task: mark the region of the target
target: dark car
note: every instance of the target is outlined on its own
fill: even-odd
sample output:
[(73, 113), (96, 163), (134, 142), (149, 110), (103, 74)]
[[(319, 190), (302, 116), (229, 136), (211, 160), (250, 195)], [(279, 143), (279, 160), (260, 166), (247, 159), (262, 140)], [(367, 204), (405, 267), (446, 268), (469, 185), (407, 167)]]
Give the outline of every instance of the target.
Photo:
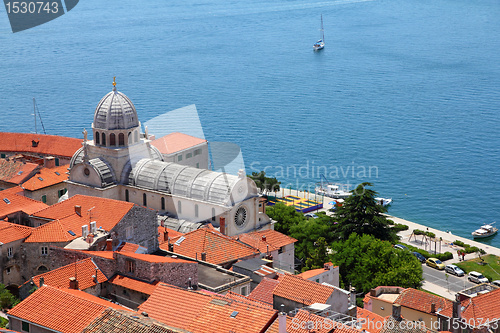
[(412, 252), (412, 253), (421, 263), (425, 263), (426, 262), (426, 258), (421, 254), (417, 252)]
[(405, 246), (401, 244), (398, 244), (394, 245), (395, 250), (396, 249), (403, 250), (407, 250), (409, 249)]

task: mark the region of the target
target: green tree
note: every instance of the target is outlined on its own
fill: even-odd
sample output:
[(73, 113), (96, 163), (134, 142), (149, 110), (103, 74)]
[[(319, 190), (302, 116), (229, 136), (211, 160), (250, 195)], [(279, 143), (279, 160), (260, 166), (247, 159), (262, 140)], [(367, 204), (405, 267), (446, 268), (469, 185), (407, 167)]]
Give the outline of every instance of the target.
[(420, 262), (412, 255), (410, 251), (394, 249), (390, 242), (380, 240), (371, 235), (358, 235), (353, 232), (346, 241), (333, 243), (332, 246), (333, 253), (332, 258), (334, 264), (339, 266), (339, 272), (344, 286), (352, 285), (359, 291), (366, 293), (371, 289), (381, 285), (408, 287), (412, 287), (417, 288), (421, 286), (422, 276), (422, 268)]
[(277, 203), (276, 205), (267, 207), (266, 212), (268, 216), (277, 222), (274, 226), (275, 230), (290, 236), (290, 228), (294, 225), (298, 225), (302, 221), (306, 221), (306, 219), (302, 213), (297, 212), (293, 206), (287, 206), (282, 203)]
[(280, 190), (280, 186), (281, 182), (279, 182), (276, 178), (272, 177), (266, 177), (264, 171), (260, 171), (262, 172), (252, 172), (252, 175), (247, 176), (252, 179), (263, 194), (267, 194), (267, 192), (277, 192)]
[(11, 294), (9, 290), (5, 287), (5, 285), (0, 283), (0, 309), (9, 309), (16, 305), (19, 301), (15, 296)]
[(314, 249), (310, 255), (310, 257), (306, 259), (306, 264), (302, 271), (304, 271), (312, 269), (323, 268), (324, 264), (329, 261), (328, 252), (328, 245), (324, 237), (319, 237), (317, 241), (314, 244)]
[(359, 187), (352, 191), (352, 195), (345, 199), (344, 204), (336, 209), (336, 219), (338, 223), (337, 232), (337, 237), (341, 240), (347, 240), (352, 233), (372, 235), (382, 240), (388, 240), (392, 242), (396, 242), (397, 238), (395, 233), (391, 228), (389, 220), (382, 214), (387, 212), (386, 208), (378, 204), (375, 199), (377, 192), (367, 188), (369, 186), (373, 186), (371, 183), (365, 182), (357, 186)]

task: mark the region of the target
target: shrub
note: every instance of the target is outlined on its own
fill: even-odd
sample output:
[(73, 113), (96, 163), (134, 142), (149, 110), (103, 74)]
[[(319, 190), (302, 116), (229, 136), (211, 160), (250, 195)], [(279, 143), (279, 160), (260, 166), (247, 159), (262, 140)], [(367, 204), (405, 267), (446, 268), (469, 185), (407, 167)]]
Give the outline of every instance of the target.
[(415, 235), (425, 235), (429, 237), (434, 238), (435, 236), (435, 234), (431, 232), (424, 231), (419, 229), (414, 229), (413, 232)]
[(460, 241), (457, 240), (453, 243), (456, 245), (463, 247), (466, 254), (478, 252), (481, 254), (486, 254), (486, 252), (484, 250), (477, 247), (466, 244)]
[(399, 223), (395, 224), (392, 228), (393, 231), (394, 229), (394, 232), (405, 231), (403, 230), (407, 230), (410, 228), (406, 225), (404, 224), (400, 224)]
[(450, 252), (446, 252), (442, 254), (436, 254), (435, 257), (440, 260), (443, 261), (445, 261), (453, 258), (453, 254)]
[(453, 254), (450, 252), (441, 253), (435, 254), (430, 254), (429, 252), (419, 248), (413, 246), (408, 244), (403, 244), (412, 252), (417, 252), (423, 255), (426, 259), (431, 258), (436, 258), (442, 261), (445, 261), (453, 258)]

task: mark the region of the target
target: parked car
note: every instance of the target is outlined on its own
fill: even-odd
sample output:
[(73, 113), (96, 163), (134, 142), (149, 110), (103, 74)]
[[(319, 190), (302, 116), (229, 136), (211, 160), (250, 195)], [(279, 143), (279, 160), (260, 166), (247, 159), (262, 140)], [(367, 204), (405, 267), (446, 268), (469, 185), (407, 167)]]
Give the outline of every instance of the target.
[(452, 264), (448, 264), (450, 265), (446, 265), (445, 270), (448, 273), (458, 276), (464, 276), (465, 274), (465, 272), (457, 266)]
[(407, 250), (409, 249), (405, 246), (401, 244), (397, 244), (393, 246), (395, 247), (393, 248), (403, 250)]
[(500, 287), (500, 280), (495, 280), (490, 283), (496, 286), (499, 287)]
[(435, 268), (439, 270), (444, 270), (445, 266), (439, 259), (435, 258), (428, 258), (426, 261), (426, 265), (430, 267)]
[(425, 263), (426, 262), (426, 258), (421, 254), (418, 252), (412, 252), (412, 253), (421, 263)]
[(480, 273), (475, 271), (472, 271), (468, 273), (468, 280), (470, 281), (478, 284), (483, 283), (487, 283), (490, 281)]
[(308, 219), (310, 218), (317, 219), (318, 217), (316, 214), (312, 213), (306, 213), (304, 216)]

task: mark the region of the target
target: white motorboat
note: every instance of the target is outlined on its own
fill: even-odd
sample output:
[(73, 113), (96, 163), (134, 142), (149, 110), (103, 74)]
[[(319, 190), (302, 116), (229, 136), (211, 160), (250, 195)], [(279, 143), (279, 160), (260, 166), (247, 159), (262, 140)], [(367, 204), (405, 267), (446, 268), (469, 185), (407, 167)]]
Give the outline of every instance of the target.
[(386, 206), (390, 205), (392, 202), (392, 198), (386, 198), (376, 197), (375, 199), (376, 203), (381, 205), (385, 207)]
[(322, 183), (317, 185), (315, 189), (315, 193), (321, 195), (337, 199), (344, 199), (351, 195), (351, 194), (348, 189), (349, 185), (345, 185), (331, 184), (332, 183), (324, 184)]
[(492, 226), (494, 223), (494, 222), (489, 224), (485, 224), (480, 228), (471, 233), (474, 238), (486, 238), (494, 235), (498, 232), (498, 228)]
[(325, 45), (324, 40), (324, 34), (323, 23), (322, 14), (321, 17), (321, 30), (320, 28), (321, 34), (321, 39), (314, 43), (313, 48), (316, 51), (318, 51), (324, 48)]

